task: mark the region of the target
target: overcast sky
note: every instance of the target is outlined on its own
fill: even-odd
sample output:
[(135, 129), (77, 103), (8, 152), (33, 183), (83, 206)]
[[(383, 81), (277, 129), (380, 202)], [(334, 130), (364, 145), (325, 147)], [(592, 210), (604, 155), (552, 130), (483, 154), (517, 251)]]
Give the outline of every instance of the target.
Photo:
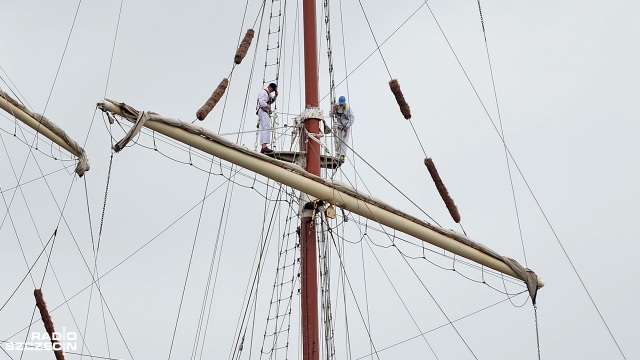
[[(503, 292), (520, 293), (523, 287), (426, 248), (424, 260), (421, 242), (351, 215), (345, 224), (341, 213), (332, 221), (346, 276), (332, 243), (331, 297), (334, 308), (336, 358), (538, 359), (537, 330), (542, 359), (640, 359), (638, 336), (640, 286), (631, 277), (638, 272), (639, 160), (640, 4), (632, 1), (481, 2), (485, 34), (476, 2), (406, 0), (395, 2), (341, 0), (331, 2), (331, 33), (336, 94), (346, 96), (356, 115), (350, 154), (336, 178), (413, 215), (459, 232), (463, 229), (452, 221), (423, 164), (425, 153), (433, 160), (458, 207), (467, 236), (534, 270), (547, 283), (538, 294), (537, 327), (531, 301), (521, 294), (508, 301)], [(269, 14), (260, 22), (258, 0), (246, 2), (130, 1), (83, 2), (13, 1), (2, 5), (0, 49), (0, 90), (18, 95), (32, 110), (46, 115), (86, 148), (92, 167), (83, 179), (75, 178), (69, 156), (14, 122), (8, 114), (0, 113), (0, 219), (0, 340), (19, 342), (44, 328), (40, 321), (26, 330), (34, 313), (33, 288), (41, 285), (50, 310), (81, 293), (51, 314), (56, 328), (85, 334), (91, 355), (117, 359), (182, 358), (189, 356), (230, 357), (244, 307), (245, 290), (252, 285), (260, 242), (269, 239), (255, 303), (241, 358), (259, 358), (281, 240), (295, 241), (297, 203), (287, 203), (277, 184), (244, 170), (235, 176), (231, 166), (146, 131), (111, 161), (111, 143), (122, 138), (129, 125), (110, 125), (94, 105), (104, 97), (189, 122), (223, 77), (232, 77), (227, 94), (201, 125), (255, 150), (255, 100), (264, 80), (272, 80), (276, 67), (264, 68)], [(287, 2), (279, 77), (277, 151), (290, 148), (290, 133), (285, 128), (304, 107), (297, 2)], [(324, 25), (318, 24), (321, 107), (328, 113), (327, 48)], [(299, 349), (297, 282), (293, 289), (289, 358), (297, 358)], [(232, 67), (237, 43), (247, 29), (254, 27), (257, 35), (243, 64)], [(412, 122), (403, 119), (387, 84), (396, 77), (412, 110)], [(99, 283), (106, 306), (102, 307), (89, 273), (97, 266), (101, 275), (112, 269)], [(55, 239), (50, 268), (45, 272), (46, 254), (36, 260), (49, 239)], [(29, 350), (23, 359), (50, 359), (53, 354)], [(507, 162), (499, 128), (515, 161)], [(20, 352), (8, 349), (0, 358), (20, 359)], [(97, 262), (93, 250), (101, 242)], [(387, 38), (380, 51), (367, 58)], [(18, 286), (34, 263), (31, 274)]]

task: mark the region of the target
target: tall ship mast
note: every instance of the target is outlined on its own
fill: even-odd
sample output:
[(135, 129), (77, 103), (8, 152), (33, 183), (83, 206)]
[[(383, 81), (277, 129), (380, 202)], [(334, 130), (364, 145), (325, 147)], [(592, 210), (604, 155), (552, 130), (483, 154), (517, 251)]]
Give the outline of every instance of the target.
[[(635, 195), (624, 183), (635, 178), (617, 167), (616, 186), (604, 195), (597, 191), (606, 173), (583, 170), (576, 154), (594, 152), (592, 135), (603, 140), (599, 158), (615, 159), (632, 148), (634, 128), (611, 118), (618, 141), (607, 141), (612, 124), (589, 133), (598, 112), (576, 103), (585, 89), (569, 93), (559, 82), (579, 72), (575, 85), (600, 76), (581, 70), (599, 68), (579, 49), (600, 36), (596, 28), (612, 13), (598, 11), (592, 21), (557, 28), (562, 12), (551, 14), (519, 4), (388, 3), (278, 0), (217, 3), (126, 1), (116, 4), (16, 4), (6, 7), (0, 56), (0, 198), (0, 360), (181, 358), (348, 360), (413, 358), (454, 359), (633, 358), (637, 351), (627, 329), (638, 290), (625, 275), (637, 268), (624, 226), (613, 225), (603, 213)], [(347, 107), (358, 116), (347, 134), (340, 119)], [(266, 145), (261, 137), (263, 126), (265, 88), (270, 138)], [(591, 110), (578, 121), (562, 111)], [(607, 51), (588, 51), (618, 55), (617, 42), (608, 42)], [(621, 213), (616, 223), (633, 223), (632, 213)], [(633, 14), (637, 5), (609, 6)], [(597, 4), (581, 7), (586, 20)], [(634, 56), (619, 56), (619, 70)], [(554, 64), (565, 71), (551, 76)], [(565, 107), (553, 107), (560, 96)], [(603, 263), (592, 261), (595, 250)], [(618, 29), (626, 22), (610, 21)]]
[[(320, 125), (324, 115), (318, 100), (318, 65), (315, 0), (303, 0), (305, 110), (298, 118), (300, 122), (299, 153), (293, 157), (298, 164), (293, 166), (269, 158), (265, 155), (250, 152), (201, 127), (151, 113), (142, 112), (122, 103), (111, 100), (101, 101), (97, 106), (104, 111), (121, 116), (135, 123), (134, 130), (144, 126), (215, 156), (300, 190), (300, 255), (302, 356), (306, 360), (318, 360), (320, 355), (319, 326), (319, 307), (316, 225), (318, 213), (328, 206), (338, 206), (433, 244), (446, 250), (525, 282), (533, 300), (537, 291), (544, 283), (534, 272), (521, 266), (517, 261), (503, 256), (486, 247), (452, 231), (437, 227), (403, 213), (384, 204), (332, 182), (320, 178), (321, 162)], [(227, 85), (224, 80), (212, 95), (213, 103), (217, 103)], [(304, 166), (304, 171), (296, 170), (299, 164)], [(127, 144), (116, 144), (118, 150)], [(277, 152), (271, 157), (280, 157)], [(198, 119), (206, 117), (206, 113)], [(402, 111), (403, 104), (399, 102)]]
[[(303, 359), (308, 360), (318, 360), (320, 351), (318, 314), (317, 257), (316, 224), (315, 206), (311, 202), (303, 206), (300, 228), (301, 268), (301, 294)], [(300, 149), (305, 149), (306, 167), (307, 172), (316, 176), (320, 176), (320, 142), (308, 137), (320, 134), (320, 122), (322, 114), (319, 107), (317, 61), (316, 7), (315, 0), (303, 0), (303, 12), (305, 80), (305, 111), (308, 115), (303, 115), (305, 132), (300, 135)]]

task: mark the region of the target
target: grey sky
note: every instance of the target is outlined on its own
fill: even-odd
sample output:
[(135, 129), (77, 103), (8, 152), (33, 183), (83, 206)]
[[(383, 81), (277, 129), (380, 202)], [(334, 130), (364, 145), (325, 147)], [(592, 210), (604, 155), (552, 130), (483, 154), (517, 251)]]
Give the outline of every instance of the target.
[[(636, 326), (640, 318), (636, 304), (640, 289), (630, 274), (638, 272), (636, 223), (640, 210), (638, 155), (640, 72), (640, 4), (631, 1), (481, 2), (500, 113), (498, 117), (477, 2), (429, 1), (439, 27), (425, 5), (380, 50), (360, 66), (345, 82), (341, 81), (376, 48), (358, 1), (331, 2), (333, 52), (338, 95), (346, 95), (356, 114), (352, 151), (337, 178), (420, 218), (427, 218), (365, 163), (364, 159), (445, 228), (460, 229), (450, 218), (424, 166), (424, 151), (432, 157), (459, 209), (467, 236), (535, 270), (548, 284), (537, 294), (541, 358), (624, 359), (590, 300), (594, 300), (627, 359), (640, 358)], [(260, 2), (249, 3), (245, 25), (241, 26), (245, 2), (205, 3), (197, 1), (124, 1), (110, 74), (109, 69), (120, 2), (81, 3), (59, 74), (53, 86), (78, 2), (20, 1), (3, 3), (0, 41), (1, 91), (19, 91), (35, 112), (43, 113), (86, 147), (92, 167), (85, 179), (73, 178), (72, 167), (22, 186), (23, 192), (13, 190), (18, 176), (24, 182), (72, 164), (36, 152), (37, 165), (10, 117), (1, 114), (0, 186), (3, 195), (0, 259), (0, 307), (11, 294), (32, 264), (60, 222), (51, 262), (67, 299), (92, 281), (85, 262), (94, 267), (88, 215), (90, 211), (93, 242), (97, 244), (110, 159), (110, 130), (117, 142), (125, 133), (116, 125), (110, 126), (94, 106), (105, 96), (137, 107), (189, 122), (223, 77), (229, 76), (237, 41), (255, 21)], [(171, 357), (184, 358), (191, 355), (214, 246), (220, 233), (215, 264), (219, 269), (203, 357), (228, 358), (263, 226), (270, 218), (277, 194), (263, 185), (267, 180), (244, 171), (234, 188), (227, 188), (228, 163), (214, 163), (210, 180), (205, 172), (188, 165), (190, 154), (155, 138), (158, 151), (153, 151), (154, 139), (147, 130), (134, 145), (114, 155), (97, 265), (103, 274), (150, 240), (154, 241), (101, 280), (102, 293), (135, 359), (167, 358), (192, 245), (198, 238)], [(483, 279), (502, 292), (504, 284), (499, 278), (431, 253), (427, 259), (455, 272), (444, 270), (423, 260), (409, 260), (417, 278), (377, 224), (354, 218), (337, 232), (346, 238), (344, 261), (353, 290), (346, 289), (351, 355), (346, 355), (344, 300), (342, 280), (332, 279), (337, 358), (359, 358), (372, 352), (361, 317), (368, 318), (374, 348), (380, 350), (446, 323), (438, 304), (451, 321), (506, 299), (503, 294), (477, 282)], [(378, 358), (501, 359), (538, 359), (533, 306), (521, 296), (454, 323), (462, 338), (449, 326), (424, 335), (434, 352), (421, 337), (380, 352)], [(254, 99), (263, 84), (265, 33), (234, 72), (228, 95), (200, 125), (221, 133), (245, 132), (237, 141), (253, 150), (255, 139)], [(95, 286), (51, 314), (57, 328), (75, 332), (74, 320), (83, 327), (89, 309), (87, 340), (92, 355), (124, 359), (131, 358), (107, 311), (108, 346)], [(280, 77), (279, 122), (288, 125), (303, 106), (295, 24), (295, 2), (290, 2)], [(283, 204), (276, 218), (258, 300), (252, 359), (258, 357), (274, 276), (276, 243), (298, 226)], [(32, 290), (43, 279), (44, 258), (0, 314), (0, 340), (6, 340), (29, 324), (34, 304)], [(424, 2), (407, 0), (398, 2), (362, 1), (378, 43), (383, 41)], [(411, 123), (403, 119), (387, 84), (390, 76), (399, 80), (413, 115)], [(522, 233), (521, 241), (503, 145), (496, 131), (501, 126), (518, 167), (510, 162)], [(51, 309), (65, 300), (50, 268), (42, 290)], [(319, 32), (321, 97), (327, 93), (326, 41)], [(289, 342), (294, 359), (299, 342), (295, 325)], [(191, 161), (207, 171), (210, 162), (191, 153)], [(59, 154), (40, 138), (37, 148), (46, 154)], [(52, 358), (50, 353), (30, 351), (24, 359)], [(182, 215), (217, 188), (204, 205)], [(339, 260), (332, 254), (333, 274), (339, 275)], [(421, 251), (405, 246), (407, 256), (421, 256)], [(538, 202), (533, 199), (517, 169), (523, 173)], [(520, 292), (522, 287), (507, 282), (509, 292)], [(288, 146), (289, 138), (280, 138), (276, 148)], [(589, 291), (588, 296), (574, 271), (574, 266)], [(249, 334), (242, 357), (249, 358)], [(9, 340), (23, 341), (25, 330)], [(69, 192), (62, 222), (59, 213)], [(249, 74), (257, 50), (252, 82)], [(298, 322), (297, 305), (290, 321)], [(31, 331), (44, 331), (39, 321)], [(181, 219), (155, 239), (168, 225)]]

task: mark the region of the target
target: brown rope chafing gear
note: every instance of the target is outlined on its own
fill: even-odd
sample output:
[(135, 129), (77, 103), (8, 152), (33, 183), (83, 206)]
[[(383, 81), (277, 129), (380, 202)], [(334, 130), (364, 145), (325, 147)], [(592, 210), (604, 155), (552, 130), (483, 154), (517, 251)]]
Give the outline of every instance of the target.
[(453, 200), (450, 196), (447, 190), (440, 177), (433, 161), (431, 158), (425, 158), (424, 162), (435, 184), (437, 189), (453, 219), (457, 223), (459, 223), (461, 218), (456, 205)]
[(204, 120), (209, 113), (218, 102), (221, 98), (225, 91), (228, 86), (229, 82), (227, 78), (224, 78), (210, 97), (202, 107), (197, 111), (196, 116), (198, 120)]
[(53, 335), (55, 331), (53, 323), (45, 302), (43, 296), (41, 289), (34, 289), (34, 295), (36, 299), (36, 305), (40, 312), (42, 321), (43, 321), (45, 328), (53, 346), (55, 356), (57, 360), (64, 360), (64, 355), (59, 345), (58, 346), (59, 342), (56, 338), (55, 340)]
[(234, 59), (234, 63), (236, 64), (240, 64), (246, 55), (251, 44), (252, 40), (254, 36), (254, 30), (252, 29), (248, 29), (236, 52)]
[(397, 79), (392, 79), (389, 83), (390, 88), (396, 99), (396, 100), (405, 119), (409, 120), (411, 117), (411, 113), (410, 108), (403, 95), (398, 82)]

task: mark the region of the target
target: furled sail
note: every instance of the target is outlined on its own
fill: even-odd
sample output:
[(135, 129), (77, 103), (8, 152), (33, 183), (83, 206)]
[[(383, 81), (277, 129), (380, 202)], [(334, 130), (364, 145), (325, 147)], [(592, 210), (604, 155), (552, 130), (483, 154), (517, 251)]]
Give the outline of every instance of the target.
[(67, 133), (44, 116), (31, 111), (4, 92), (0, 90), (0, 107), (15, 118), (24, 123), (71, 153), (79, 159), (75, 171), (81, 178), (87, 170), (88, 171), (90, 167), (88, 159), (84, 149), (79, 144), (66, 134)]
[(524, 281), (534, 302), (537, 290), (545, 284), (532, 270), (523, 267), (515, 260), (501, 255), (485, 246), (451, 230), (439, 227), (407, 214), (356, 190), (345, 184), (311, 174), (298, 166), (277, 160), (240, 146), (204, 128), (150, 112), (141, 112), (128, 105), (110, 100), (106, 100), (97, 104), (101, 110), (119, 115), (134, 123), (144, 121), (144, 126), (215, 156), (294, 188), (315, 198), (311, 205), (318, 206), (324, 203), (332, 204), (392, 228), (510, 276)]

